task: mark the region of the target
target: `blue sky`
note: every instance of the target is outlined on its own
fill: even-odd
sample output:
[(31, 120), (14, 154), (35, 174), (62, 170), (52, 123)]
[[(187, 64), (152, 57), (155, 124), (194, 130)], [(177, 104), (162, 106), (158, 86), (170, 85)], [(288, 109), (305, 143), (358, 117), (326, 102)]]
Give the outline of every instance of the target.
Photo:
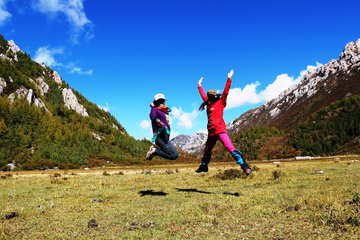
[(24, 51), (37, 61), (43, 62), (56, 70), (67, 83), (90, 100), (113, 114), (132, 136), (138, 139), (152, 137), (149, 122), (149, 105), (155, 94), (160, 92), (166, 95), (169, 104), (173, 106), (172, 123), (173, 136), (180, 134), (190, 134), (206, 130), (206, 113), (197, 111), (201, 101), (197, 89), (197, 83), (200, 77), (204, 77), (203, 85), (205, 89), (223, 89), (228, 71), (233, 68), (235, 72), (224, 120), (228, 123), (251, 108), (256, 107), (276, 96), (283, 90), (298, 81), (302, 71), (313, 66), (326, 63), (330, 60), (338, 58), (346, 43), (360, 38), (360, 1), (356, 0), (290, 0), (156, 0), (101, 0), (0, 0), (0, 33), (8, 40), (12, 39)]

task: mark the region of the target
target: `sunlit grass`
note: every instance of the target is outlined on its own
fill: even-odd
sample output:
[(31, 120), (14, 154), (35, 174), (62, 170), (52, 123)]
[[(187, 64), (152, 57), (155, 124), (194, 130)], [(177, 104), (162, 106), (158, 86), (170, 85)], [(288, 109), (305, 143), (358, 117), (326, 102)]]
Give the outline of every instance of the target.
[[(360, 194), (360, 162), (327, 160), (314, 162), (285, 162), (277, 166), (271, 163), (256, 163), (256, 170), (252, 176), (237, 178), (233, 180), (222, 180), (218, 177), (225, 169), (238, 168), (235, 164), (222, 165), (211, 164), (209, 173), (199, 175), (194, 172), (195, 166), (168, 167), (134, 171), (121, 169), (122, 175), (115, 169), (100, 170), (86, 175), (81, 172), (74, 174), (62, 172), (55, 176), (53, 171), (45, 174), (25, 175), (13, 173), (12, 177), (0, 178), (0, 239), (335, 239), (357, 239), (360, 232), (356, 221), (360, 216), (360, 204), (356, 198), (356, 194)], [(4, 217), (12, 211), (20, 215), (9, 220)], [(91, 219), (95, 219), (98, 226), (93, 228), (87, 226)], [(274, 171), (281, 171), (279, 177), (274, 177)]]

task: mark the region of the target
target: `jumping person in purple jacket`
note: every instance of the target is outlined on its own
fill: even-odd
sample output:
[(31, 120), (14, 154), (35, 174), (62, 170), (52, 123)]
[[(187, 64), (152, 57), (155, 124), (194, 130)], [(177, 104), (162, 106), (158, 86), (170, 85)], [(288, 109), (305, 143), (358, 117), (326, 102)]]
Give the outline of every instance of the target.
[(154, 101), (150, 105), (151, 108), (150, 117), (152, 124), (153, 136), (152, 141), (157, 145), (155, 146), (152, 145), (147, 153), (146, 158), (147, 160), (151, 160), (153, 157), (158, 156), (165, 158), (165, 159), (174, 160), (178, 158), (178, 153), (176, 149), (169, 140), (170, 136), (170, 121), (169, 112), (171, 112), (171, 108), (167, 106), (165, 102), (166, 100), (163, 94), (159, 93), (154, 96)]

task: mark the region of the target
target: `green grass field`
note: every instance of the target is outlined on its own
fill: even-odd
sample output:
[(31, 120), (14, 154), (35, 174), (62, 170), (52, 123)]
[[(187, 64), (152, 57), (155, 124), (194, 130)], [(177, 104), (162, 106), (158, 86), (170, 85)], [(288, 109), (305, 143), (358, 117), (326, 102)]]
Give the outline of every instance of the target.
[[(2, 173), (0, 180), (0, 239), (360, 239), (360, 163), (354, 158), (337, 161), (330, 159), (320, 161), (284, 162), (277, 166), (272, 163), (256, 163), (251, 165), (257, 170), (249, 178), (244, 176), (231, 180), (223, 180), (219, 178), (226, 169), (238, 169), (236, 164), (211, 164), (209, 174), (195, 174), (194, 169), (198, 166), (182, 165), (161, 166), (144, 169), (103, 169), (95, 171), (72, 171), (12, 173), (12, 177)], [(10, 212), (16, 212), (16, 216), (10, 219), (5, 218)], [(88, 223), (94, 218), (93, 226)]]

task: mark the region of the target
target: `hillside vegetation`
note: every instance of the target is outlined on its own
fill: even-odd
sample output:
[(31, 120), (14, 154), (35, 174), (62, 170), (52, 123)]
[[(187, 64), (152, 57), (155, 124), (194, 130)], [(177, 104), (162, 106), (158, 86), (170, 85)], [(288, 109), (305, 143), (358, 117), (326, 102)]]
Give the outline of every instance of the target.
[[(336, 101), (328, 106), (321, 109), (310, 116), (303, 118), (303, 121), (289, 129), (281, 130), (275, 127), (257, 127), (245, 129), (231, 136), (235, 146), (243, 152), (250, 159), (260, 160), (265, 159), (287, 158), (299, 155), (322, 156), (338, 154), (360, 154), (360, 143), (359, 139), (360, 133), (360, 95), (357, 95)], [(225, 160), (232, 161), (231, 157), (219, 143), (214, 151), (216, 160)]]
[[(340, 100), (322, 109), (310, 117), (307, 122), (300, 125), (294, 132), (289, 139), (289, 143), (304, 154), (307, 155), (324, 155), (337, 153), (342, 146), (360, 136), (360, 96), (358, 95)], [(348, 152), (353, 153), (360, 153), (357, 149), (348, 149)]]
[[(63, 80), (61, 84), (55, 82), (52, 78), (54, 71), (31, 60), (30, 56), (20, 51), (15, 54), (9, 49), (8, 43), (0, 34), (0, 54), (6, 57), (0, 58), (0, 78), (7, 82), (0, 97), (0, 169), (7, 170), (6, 164), (11, 162), (16, 164), (18, 170), (25, 169), (39, 169), (56, 167), (65, 168), (77, 168), (81, 166), (93, 166), (111, 164), (127, 164), (138, 163), (143, 160), (150, 143), (146, 140), (138, 141), (131, 137), (110, 113), (103, 110), (89, 101), (79, 93), (73, 90), (78, 101), (86, 109), (89, 116), (82, 116), (73, 110), (65, 108), (62, 92), (62, 88), (70, 88)], [(17, 90), (22, 88), (31, 89), (35, 97), (45, 104), (46, 109), (31, 104), (25, 99), (20, 98), (11, 102), (9, 98), (10, 94), (18, 95)], [(30, 79), (36, 79), (40, 76), (49, 87), (49, 91), (44, 94)]]

